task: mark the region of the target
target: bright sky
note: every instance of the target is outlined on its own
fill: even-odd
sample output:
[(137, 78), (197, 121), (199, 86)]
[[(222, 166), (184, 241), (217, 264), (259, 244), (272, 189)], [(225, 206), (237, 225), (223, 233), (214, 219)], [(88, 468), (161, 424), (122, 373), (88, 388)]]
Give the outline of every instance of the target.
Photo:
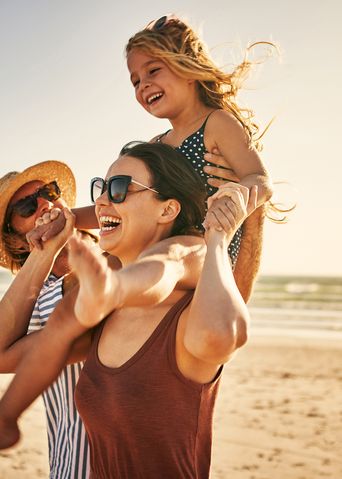
[(263, 259), (261, 271), (268, 274), (295, 274), (342, 275), (341, 249), (342, 245), (341, 201), (340, 196), (342, 172), (340, 147), (342, 98), (341, 30), (342, 4), (339, 0), (261, 0), (200, 2), (193, 0), (176, 0), (171, 3), (149, 0), (137, 3), (112, 0), (0, 0), (0, 132), (0, 176), (11, 170), (21, 170), (32, 164), (49, 159), (61, 160), (71, 165), (77, 180), (79, 205), (89, 204), (89, 178), (103, 175), (123, 144), (134, 139), (147, 140), (168, 128), (168, 122), (151, 117), (136, 103), (126, 67), (123, 50), (128, 38), (151, 20), (170, 12), (186, 17), (194, 27), (200, 27), (204, 38), (218, 62), (232, 63), (241, 59), (240, 53), (247, 44), (260, 40), (272, 40), (279, 44), (282, 51), (281, 63), (272, 58), (248, 84), (253, 89), (240, 97), (255, 110), (257, 119), (264, 127), (274, 115), (276, 120), (265, 137), (263, 157), (275, 180), (288, 180), (298, 192), (288, 188), (285, 192), (290, 201), (295, 198), (299, 205), (287, 226), (268, 223), (266, 227)]

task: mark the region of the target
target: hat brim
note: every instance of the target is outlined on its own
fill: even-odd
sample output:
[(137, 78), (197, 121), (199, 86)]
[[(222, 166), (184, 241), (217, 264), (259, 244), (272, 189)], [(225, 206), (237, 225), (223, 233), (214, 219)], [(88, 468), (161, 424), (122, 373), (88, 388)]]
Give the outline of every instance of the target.
[(7, 208), (10, 201), (15, 192), (24, 185), (32, 181), (41, 181), (44, 183), (48, 183), (52, 181), (56, 181), (61, 191), (61, 197), (66, 203), (69, 208), (74, 207), (76, 198), (76, 184), (74, 176), (70, 168), (64, 163), (57, 161), (49, 160), (29, 167), (11, 179), (7, 188), (0, 194), (0, 226), (1, 230), (0, 241), (0, 266), (9, 269), (11, 260), (5, 249), (2, 236), (3, 224)]

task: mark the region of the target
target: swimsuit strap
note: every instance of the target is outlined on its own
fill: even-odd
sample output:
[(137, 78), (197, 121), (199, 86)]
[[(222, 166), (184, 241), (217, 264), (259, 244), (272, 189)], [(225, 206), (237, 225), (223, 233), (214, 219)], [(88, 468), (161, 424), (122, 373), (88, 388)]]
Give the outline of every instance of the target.
[(165, 132), (161, 134), (156, 138), (155, 142), (158, 143), (162, 143), (162, 141), (161, 141), (163, 137), (167, 135), (171, 130), (170, 128), (169, 130), (168, 130)]
[(212, 114), (213, 113), (218, 110), (214, 110), (210, 112), (205, 119), (201, 127), (200, 128), (201, 131), (203, 129), (204, 130), (206, 125), (209, 118)]
[[(204, 131), (206, 125), (208, 120), (212, 113), (213, 113), (218, 110), (213, 110), (207, 115), (203, 123), (199, 129), (199, 130), (196, 131)], [(162, 143), (162, 138), (164, 138), (171, 130), (172, 129), (168, 129), (168, 130), (158, 136), (155, 141), (157, 143)], [(196, 133), (195, 131), (193, 134), (189, 135), (189, 137)], [(183, 141), (182, 144), (184, 141), (183, 139)]]

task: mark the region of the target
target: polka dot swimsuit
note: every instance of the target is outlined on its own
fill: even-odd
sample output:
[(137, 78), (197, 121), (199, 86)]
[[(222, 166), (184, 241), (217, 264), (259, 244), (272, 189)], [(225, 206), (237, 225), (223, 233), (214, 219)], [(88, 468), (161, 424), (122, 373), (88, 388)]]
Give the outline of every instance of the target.
[[(207, 184), (207, 179), (214, 176), (208, 174), (203, 170), (204, 166), (212, 166), (210, 162), (205, 161), (204, 156), (206, 149), (204, 143), (204, 131), (209, 115), (200, 128), (184, 140), (180, 146), (175, 148), (180, 151), (202, 178), (207, 190), (208, 196), (213, 195), (218, 189)], [(236, 232), (229, 246), (228, 251), (233, 267), (235, 266), (237, 259), (240, 247), (242, 235), (242, 226)], [(162, 139), (170, 130), (157, 137), (156, 142), (162, 142)]]

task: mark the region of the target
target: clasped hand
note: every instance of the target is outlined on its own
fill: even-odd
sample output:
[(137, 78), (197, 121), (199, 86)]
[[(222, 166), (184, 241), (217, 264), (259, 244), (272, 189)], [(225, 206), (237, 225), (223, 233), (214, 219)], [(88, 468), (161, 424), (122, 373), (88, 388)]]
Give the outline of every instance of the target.
[(69, 209), (65, 208), (62, 210), (58, 208), (53, 208), (45, 213), (36, 220), (34, 229), (27, 233), (26, 238), (31, 251), (33, 248), (42, 249), (45, 242), (51, 238), (56, 238), (56, 242), (63, 246), (72, 234), (75, 222), (75, 218), (73, 214)]
[(212, 231), (219, 231), (225, 233), (230, 242), (236, 231), (246, 218), (256, 209), (257, 203), (257, 186), (254, 186), (250, 189), (237, 183), (228, 182), (221, 185), (215, 194), (208, 198), (208, 210), (203, 225), (206, 231), (206, 236)]

